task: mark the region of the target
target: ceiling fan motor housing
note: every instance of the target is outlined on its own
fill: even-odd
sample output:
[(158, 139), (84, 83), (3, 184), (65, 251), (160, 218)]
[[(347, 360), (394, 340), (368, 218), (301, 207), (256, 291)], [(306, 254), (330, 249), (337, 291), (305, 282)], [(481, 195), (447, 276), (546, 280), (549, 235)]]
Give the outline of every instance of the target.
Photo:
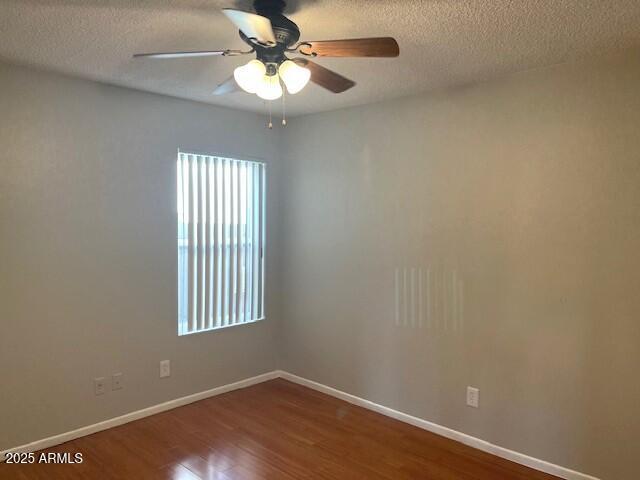
[(286, 4), (285, 0), (254, 0), (253, 5), (256, 12), (260, 15), (267, 16), (270, 14), (283, 14)]
[(259, 15), (269, 18), (277, 42), (275, 46), (265, 46), (255, 42), (250, 39), (241, 31), (239, 32), (241, 39), (255, 49), (257, 58), (264, 63), (280, 63), (286, 59), (285, 54), (285, 50), (297, 43), (300, 37), (300, 31), (297, 25), (282, 14), (286, 5), (284, 1), (280, 0), (254, 0), (254, 8)]

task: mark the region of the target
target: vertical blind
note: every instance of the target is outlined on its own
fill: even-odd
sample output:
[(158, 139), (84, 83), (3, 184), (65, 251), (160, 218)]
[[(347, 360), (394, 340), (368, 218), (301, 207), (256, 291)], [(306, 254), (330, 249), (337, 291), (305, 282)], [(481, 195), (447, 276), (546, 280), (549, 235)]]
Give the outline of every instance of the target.
[(265, 167), (263, 163), (179, 152), (177, 164), (178, 254), (178, 317), (180, 335), (256, 321), (264, 318), (264, 259), (265, 229)]

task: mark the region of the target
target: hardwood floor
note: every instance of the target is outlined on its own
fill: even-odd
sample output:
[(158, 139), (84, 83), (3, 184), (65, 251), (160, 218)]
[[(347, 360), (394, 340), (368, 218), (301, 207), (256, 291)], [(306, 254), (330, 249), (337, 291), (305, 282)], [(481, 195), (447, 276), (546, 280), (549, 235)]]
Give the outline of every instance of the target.
[(242, 480), (267, 479), (272, 480), (312, 479), (383, 480), (397, 479), (416, 480), (547, 480), (556, 478), (501, 459), (403, 423), (281, 379), (268, 382), (208, 399), (69, 442), (47, 450), (47, 452), (82, 452), (84, 460), (81, 464), (0, 465), (0, 479), (105, 479)]

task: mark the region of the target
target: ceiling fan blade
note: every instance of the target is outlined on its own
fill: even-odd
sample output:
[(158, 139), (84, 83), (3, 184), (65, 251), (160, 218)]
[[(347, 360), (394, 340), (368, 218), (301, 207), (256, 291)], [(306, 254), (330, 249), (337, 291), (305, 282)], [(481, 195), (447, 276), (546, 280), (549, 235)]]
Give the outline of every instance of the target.
[(341, 93), (355, 86), (355, 82), (335, 72), (320, 65), (305, 58), (296, 58), (294, 60), (297, 64), (310, 70), (311, 74), (310, 80), (313, 82), (334, 93)]
[(350, 39), (340, 40), (316, 41), (302, 42), (300, 49), (300, 53), (313, 56), (342, 57), (397, 57), (399, 54), (399, 47), (397, 41), (390, 37), (379, 37), (375, 38)]
[(240, 10), (226, 8), (222, 10), (227, 17), (232, 22), (249, 38), (253, 38), (261, 43), (269, 45), (276, 45), (276, 40), (275, 35), (273, 31), (271, 21), (266, 17), (253, 13)]
[(217, 88), (213, 91), (213, 95), (223, 95), (236, 92), (241, 90), (235, 79), (233, 75), (232, 75), (217, 86)]
[(134, 54), (133, 57), (136, 58), (153, 58), (157, 59), (178, 58), (198, 57), (207, 56), (218, 56), (225, 55), (226, 50), (216, 50), (214, 51), (199, 51), (177, 52), (144, 53)]

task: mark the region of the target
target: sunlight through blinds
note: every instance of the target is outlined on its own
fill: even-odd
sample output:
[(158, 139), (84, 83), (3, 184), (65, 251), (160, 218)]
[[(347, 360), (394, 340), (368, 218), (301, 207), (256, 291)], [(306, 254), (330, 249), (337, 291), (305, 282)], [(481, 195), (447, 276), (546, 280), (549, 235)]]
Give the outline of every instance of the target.
[(265, 224), (265, 167), (263, 163), (179, 152), (177, 164), (178, 258), (178, 330), (181, 335), (257, 321), (264, 318), (264, 264)]

